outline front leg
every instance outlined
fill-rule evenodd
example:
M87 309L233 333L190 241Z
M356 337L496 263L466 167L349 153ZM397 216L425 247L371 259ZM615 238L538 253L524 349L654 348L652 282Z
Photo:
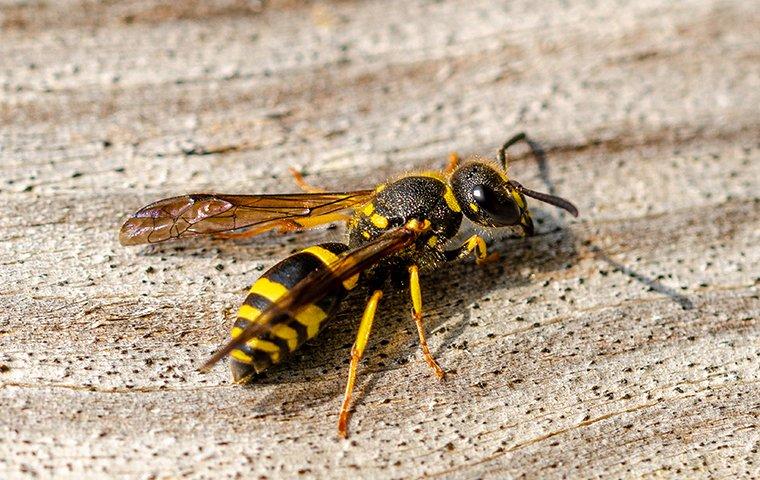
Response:
M484 239L478 235L474 235L467 239L459 248L444 252L447 261L452 261L461 259L467 256L471 253L474 253L476 257L476 264L481 265L496 261L499 257L499 253L495 252L491 254L488 254L486 244Z

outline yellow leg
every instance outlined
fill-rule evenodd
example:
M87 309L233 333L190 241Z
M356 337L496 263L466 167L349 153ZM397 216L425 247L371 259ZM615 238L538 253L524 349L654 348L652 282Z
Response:
M419 280L419 267L413 264L409 269L410 277L410 287L412 302L412 315L415 321L417 328L422 352L425 359L429 366L433 369L436 376L440 379L444 379L445 373L432 356L429 350L426 340L424 331L421 290Z
M451 174L455 170L459 163L460 159L459 155L455 152L451 152L449 155L449 161L447 166L445 167L444 172L447 175Z
M356 339L351 351L351 359L347 384L341 409L339 416L338 427L338 432L341 437L347 438L347 425L352 393L355 383L357 368L362 356L368 340L378 303L384 293L380 290L375 290L368 301L365 308L358 331Z
M455 250L447 251L446 256L448 260L454 260L463 258L471 253L475 253L477 265L481 265L499 260L499 252L488 254L486 245L484 239L478 235L473 235L463 243L461 247Z
M306 182L302 174L295 169L290 166L289 171L298 187L307 193L325 193L326 190L319 188L313 186Z

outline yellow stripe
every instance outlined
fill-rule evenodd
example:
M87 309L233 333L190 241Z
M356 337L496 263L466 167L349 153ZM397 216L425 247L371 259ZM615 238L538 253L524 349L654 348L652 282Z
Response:
M230 354L231 357L236 360L247 364L251 364L253 363L253 359L240 350L238 349L234 349Z
M302 250L302 252L309 253L317 257L323 264L329 268L340 259L336 254L320 246L313 246ZM359 274L357 274L342 282L344 286L348 291L354 288L358 282Z
M426 171L418 174L417 175L425 177L433 178L441 181L445 184L445 176L442 172L438 171Z
M374 204L370 202L362 208L362 212L365 216L369 216L373 213L375 208Z
M323 264L328 265L335 263L339 257L335 254L324 248L319 246L313 246L302 250L302 252L309 253L315 256L321 260Z
M327 318L327 314L322 309L315 305L308 305L299 312L296 316L296 320L307 328L307 337L310 338L314 337L318 333L321 322Z
M274 343L264 340L256 338L249 340L246 344L253 349L260 350L269 353L279 352L279 347Z
M438 242L438 238L436 235L432 235L428 240L427 242L428 246L433 247L435 247L436 246Z
M474 203L470 203L469 206L472 211L477 213L479 210L478 206Z
M382 192L386 187L386 184L380 184L375 188L375 192L378 193Z
M273 303L287 292L287 288L283 285L265 278L261 278L255 282L250 291L250 293L259 294Z
M460 212L461 208L456 199L454 195L453 191L449 185L447 184L445 188L444 198L448 206L452 211L456 212Z
M250 340L246 343L250 348L258 350L265 352L269 354L271 359L274 363L278 362L280 358L280 351L279 347L275 344L271 342L264 340L255 338Z
M379 214L375 213L370 217L370 221L377 227L381 229L385 229L388 225L388 223L389 223L387 218Z
M297 339L297 332L292 328L284 324L277 324L272 329L272 334L277 337L286 340L288 344L288 347L291 352L295 350L298 344Z
M253 322L261 315L261 311L256 308L246 304L243 304L239 309L237 315L238 317L248 321Z
M231 334L231 338L237 338L243 331L243 329L239 327L235 326L232 329Z

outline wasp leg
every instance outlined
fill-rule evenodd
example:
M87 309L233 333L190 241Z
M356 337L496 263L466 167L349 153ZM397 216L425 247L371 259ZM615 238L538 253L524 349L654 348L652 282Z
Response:
M452 173L457 167L460 161L460 156L455 152L451 152L449 155L449 160L447 165L444 170L444 174L448 175Z
M368 340L378 303L383 295L382 290L375 290L370 297L366 305L357 334L356 339L351 351L351 358L348 379L342 405L339 416L338 427L338 432L341 437L347 438L347 423L348 419L352 393L354 387L358 365L361 359Z
M451 261L461 259L474 252L476 257L476 264L481 265L493 262L499 259L499 252L488 254L486 244L484 239L478 235L473 235L462 244L458 249L450 250L445 252L446 260Z
M293 177L295 182L300 189L307 193L324 193L327 191L321 188L315 187L311 185L304 179L303 175L294 168L290 167L289 170L290 173Z
M418 332L422 352L426 362L434 371L435 375L440 379L444 379L445 373L432 356L429 350L426 340L424 331L421 290L419 280L419 268L416 264L409 267L410 281L410 288L412 300L412 315L415 321Z

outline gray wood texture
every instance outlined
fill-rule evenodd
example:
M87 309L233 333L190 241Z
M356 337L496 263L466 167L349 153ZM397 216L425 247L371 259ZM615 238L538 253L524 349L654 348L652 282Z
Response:
M757 1L370 1L296 2L126 0L122 2L1 0L0 10L0 377L0 477L114 478L318 478L747 478L760 476L760 334L758 289L760 256L760 6ZM200 240L149 248L122 248L115 235L122 219L150 200L194 191L281 192L296 190L286 168L301 168L310 182L333 189L365 187L403 172L444 166L449 151L493 157L500 142L522 129L545 151L540 165L524 146L515 149L510 173L528 187L554 191L576 202L582 213L578 220L533 201L540 235L526 240L497 236L492 248L503 253L500 263L480 268L469 261L423 277L430 346L449 377L439 384L421 359L405 293L385 297L360 375L348 442L336 438L336 421L362 295L355 295L319 338L249 388L232 385L226 365L202 375L195 368L224 341L246 289L262 270L299 248L324 239L341 239L342 228L236 241Z

